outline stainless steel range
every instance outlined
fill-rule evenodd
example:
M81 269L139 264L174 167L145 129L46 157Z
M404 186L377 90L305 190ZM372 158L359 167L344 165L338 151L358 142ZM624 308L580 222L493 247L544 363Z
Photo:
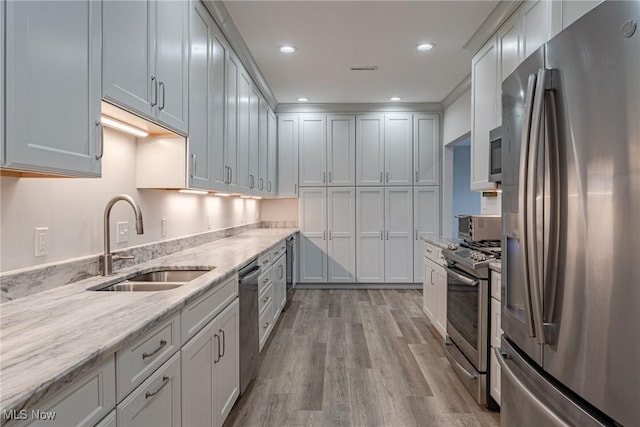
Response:
M468 242L452 244L442 252L447 262L447 338L445 342L446 354L458 375L479 404L489 403L490 408L495 404L488 395L487 390L489 328L489 264L493 261L500 259L501 246L499 239L490 241Z

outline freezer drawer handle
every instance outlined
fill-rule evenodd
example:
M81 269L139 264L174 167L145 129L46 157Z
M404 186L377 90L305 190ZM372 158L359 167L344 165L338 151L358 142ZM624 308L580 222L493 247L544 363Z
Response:
M474 379L478 378L478 374L474 372L472 373L468 371L458 362L456 360L450 352L449 353L448 347L455 344L448 338L445 341L445 349L449 355L449 360L452 360L462 372L464 372L468 379Z
M494 348L495 355L501 368L501 373L507 377L511 382L527 396L531 403L538 407L542 411L548 415L549 419L553 419L557 425L569 427L570 426L563 421L546 405L535 396L518 378L505 361L509 359L509 355L502 350L497 348Z

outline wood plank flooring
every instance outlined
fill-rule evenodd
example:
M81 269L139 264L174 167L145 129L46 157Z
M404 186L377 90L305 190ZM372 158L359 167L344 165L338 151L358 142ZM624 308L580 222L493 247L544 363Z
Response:
M398 426L499 426L499 415L476 404L448 364L442 345L442 340L422 311L422 293L418 290L297 290L289 307L283 313L270 341L261 353L261 362L256 379L239 400L225 423L225 427L266 426Z

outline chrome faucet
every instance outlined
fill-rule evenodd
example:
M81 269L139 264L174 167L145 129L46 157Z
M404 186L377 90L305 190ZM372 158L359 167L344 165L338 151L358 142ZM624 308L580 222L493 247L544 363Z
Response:
M134 259L130 256L115 256L110 253L110 227L109 218L112 207L117 202L121 200L126 201L133 208L136 219L136 231L138 235L144 234L142 213L140 208L131 196L122 194L114 197L107 203L104 214L104 251L102 269L102 276L110 276L113 272L113 259Z

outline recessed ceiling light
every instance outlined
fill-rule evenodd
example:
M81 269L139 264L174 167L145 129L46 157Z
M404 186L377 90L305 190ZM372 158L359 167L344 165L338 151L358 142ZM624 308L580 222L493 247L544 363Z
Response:
M416 49L420 51L427 51L432 49L436 46L432 43L423 43L416 45Z
M390 97L389 100L392 101L400 101L403 99L400 97Z
M308 102L309 100L308 98L304 97L301 97L297 98L297 101L302 102Z
M293 53L298 49L294 46L288 45L284 45L279 47L280 52L285 54L289 54Z

